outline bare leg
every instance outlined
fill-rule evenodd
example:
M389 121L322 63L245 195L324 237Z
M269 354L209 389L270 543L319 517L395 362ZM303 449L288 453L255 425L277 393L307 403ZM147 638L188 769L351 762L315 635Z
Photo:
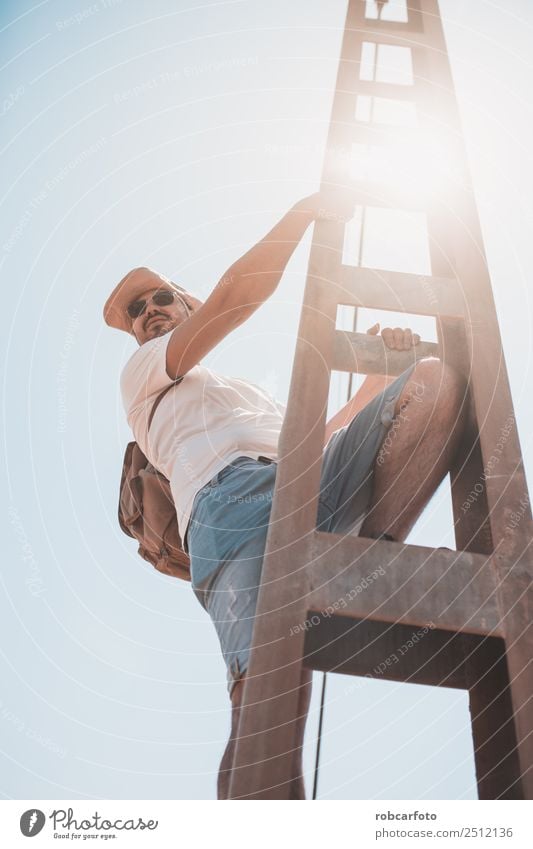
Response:
M463 406L466 392L464 380L453 370L436 359L425 359L417 364L396 403L395 416L387 435L382 444L374 466L374 485L370 508L360 532L361 537L382 532L390 533L396 540L404 540L448 471L460 439L464 422Z
M299 696L296 749L294 755L294 775L290 789L290 799L305 799L305 790L303 777L302 752L304 733L311 694L312 671L303 667L302 674L302 683ZM219 800L229 798L230 783L238 729L244 686L244 674L234 687L232 695L232 720L230 737L221 761L218 777L217 796Z

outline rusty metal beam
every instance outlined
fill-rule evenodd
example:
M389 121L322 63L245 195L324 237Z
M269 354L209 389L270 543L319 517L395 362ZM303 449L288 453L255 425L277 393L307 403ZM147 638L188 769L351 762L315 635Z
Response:
M341 287L344 228L340 221L319 221L315 226L286 416L280 440L278 469L230 792L231 798L289 798L302 682L306 660L335 665L335 656L299 625L313 609L323 611L343 596L349 603L341 616L330 617L329 631L348 631L361 621L387 645L388 631L434 622L441 637L428 635L426 665L431 678L447 671L446 680L469 686L479 791L482 798L533 798L533 554L533 523L494 303L464 149L457 144L461 131L437 0L424 0L420 8L421 34L415 40L429 49L413 51L414 87L396 86L357 80L361 43L372 33L401 33L401 27L382 22L364 22L364 0L349 0L323 174L322 186L340 183L337 153L352 144L357 92L419 101L423 131L443 132L458 157L454 193L423 190L416 199L388 186L357 183L357 202L364 205L427 209L433 277L462 282L467 306L460 315L448 319L446 310L459 308L456 288L441 285L437 324L440 346L418 347L417 356L437 353L469 379L469 426L452 472L452 496L458 553L319 534L315 530L328 390L331 368L370 373L398 374L413 361L411 353L391 352L386 358L383 344L362 334L349 334L335 329L336 309ZM439 642L447 632L453 640L457 669L437 659ZM386 562L385 575L352 597L355 580ZM346 640L339 659L355 672L364 668L350 654ZM363 285L353 296L365 307ZM423 300L412 312L425 312ZM405 298L415 307L412 290ZM463 645L463 660L458 656L457 645Z
M334 337L331 366L333 370L367 374L398 375L411 365L424 357L439 357L439 346L435 343L423 342L408 351L394 351L388 348L381 339L367 334L348 331L336 330Z
M521 778L517 744L514 724L514 717L506 658L506 646L503 640L484 640L474 647L463 638L466 686L469 690L470 708L479 799L525 799Z
M306 575L309 586L307 597L309 609L317 611L332 610L340 615L415 626L424 626L430 622L444 630L495 636L502 635L501 615L498 606L498 589L497 576L490 558L483 555L388 542L378 543L363 538L316 532L311 550L312 560L307 564ZM365 583L364 591L360 591L361 582Z
M473 635L464 635L448 631L380 622L368 619L356 619L339 615L321 615L308 612L304 650L304 661L306 668L380 680L395 681L467 690L467 673L464 644L466 639L471 653L489 638ZM359 683L355 682L347 687L356 689Z
M430 231L440 235L431 243L433 272L440 275L457 275L464 283L470 309L469 322L462 325L451 322L442 324L440 338L442 348L454 359L462 350L466 356L465 369L468 373L476 433L474 453L467 458L467 468L455 469L454 486L461 489L454 496L454 517L458 536L468 545L472 530L477 533L477 540L490 539L496 552L494 559L500 587L498 596L506 642L506 656L521 776L521 788L524 798L533 798L533 669L530 662L533 652L532 594L533 556L529 547L533 536L533 525L511 395L480 225L471 187L465 151L463 145L452 148L456 157L458 179L453 200L454 215L450 215L446 199L436 197L428 211ZM455 138L460 137L461 127L437 0L426 0L428 34L436 48L422 56L417 52L415 72L423 98L423 127L430 132L445 126ZM467 518L461 497L468 491L466 498L479 503L478 510ZM474 709L479 697L474 685L470 693ZM438 115L434 107L436 91L440 97ZM518 523L511 523L510 516L513 512L520 517Z
M375 124L352 120L347 122L346 131L347 140L353 144L360 144L391 147L397 145L401 145L403 149L408 145L414 145L419 143L419 134L416 127L392 127L386 124Z
M353 192L354 204L378 208L392 208L404 211L426 211L428 196L428 187L422 184L413 185L407 196L405 191L401 186L390 183L380 183L374 180L354 180L345 181ZM336 173L333 180L326 182L333 185L339 185L338 175Z
M349 21L352 27L359 27L365 30L369 29L373 31L388 33L394 32L403 33L424 34L425 30L421 4L421 0L407 0L408 21L388 21L386 17L376 18L367 18L365 15L365 9L366 5L365 0L357 0L357 2L353 2L353 14Z
M395 100L399 99L409 101L416 101L419 96L417 85L400 85L392 83L381 83L370 80L355 79L352 90L356 94L367 95L388 99Z
M341 276L336 292L338 302L379 309L416 314L464 317L468 308L463 287L459 281L449 277L445 277L397 272L381 269L342 265Z

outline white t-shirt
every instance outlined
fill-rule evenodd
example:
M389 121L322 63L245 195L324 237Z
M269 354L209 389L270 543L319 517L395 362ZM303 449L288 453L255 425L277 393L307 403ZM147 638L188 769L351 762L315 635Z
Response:
M165 394L157 408L148 433L147 425L152 405L163 389L173 383L166 371L166 350L172 331L150 340L139 347L125 365L120 380L123 403L135 439L150 462L169 479L177 514L180 536L184 539L195 495L216 473L242 454L256 459L262 455L276 460L279 436L286 408L260 387L244 380L221 375L199 364L188 371L180 382Z

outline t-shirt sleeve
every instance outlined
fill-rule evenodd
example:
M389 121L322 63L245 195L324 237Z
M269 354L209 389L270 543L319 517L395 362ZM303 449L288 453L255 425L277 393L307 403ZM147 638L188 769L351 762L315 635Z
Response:
M282 416L284 417L286 413L286 408L287 410L286 404L283 403L275 399L274 398L274 402L276 406L276 407Z
M166 352L172 331L148 341L139 347L125 365L120 378L121 393L125 410L128 416L136 409L148 402L152 403L160 392L168 386L176 381L169 377L166 370Z

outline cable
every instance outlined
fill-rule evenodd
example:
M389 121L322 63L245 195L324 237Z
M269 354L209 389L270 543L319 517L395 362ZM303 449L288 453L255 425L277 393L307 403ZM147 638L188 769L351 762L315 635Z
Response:
M314 778L312 799L316 800L317 796L317 792L319 768L319 762L321 745L322 727L323 723L324 707L326 683L326 673L323 673L321 696L317 744L315 763Z
M317 741L317 747L316 751L312 799L316 800L318 781L321 744L325 701L326 681L327 672L324 672L322 682ZM362 256L364 236L365 220L365 206L362 210L357 263L359 267L362 265ZM347 403L350 399L352 393L353 373L349 372L347 391ZM353 322L353 331L355 332L357 328L358 307L354 305Z

